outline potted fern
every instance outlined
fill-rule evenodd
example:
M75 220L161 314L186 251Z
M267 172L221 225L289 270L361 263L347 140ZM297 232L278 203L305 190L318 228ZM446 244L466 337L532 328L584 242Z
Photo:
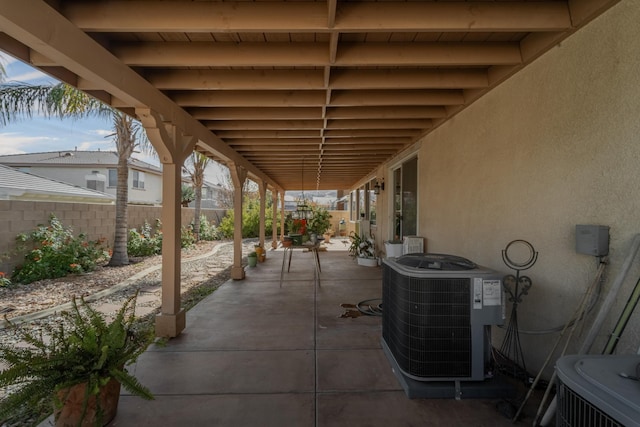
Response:
M63 313L63 320L58 326L44 327L44 332L34 333L23 330L18 333L27 346L0 345L0 362L8 367L0 373L0 387L9 387L13 390L0 401L0 421L19 414L29 407L40 407L47 401L55 415L56 426L104 426L115 416L121 385L133 394L148 399L153 399L152 393L127 371L126 366L136 360L152 340L151 328L144 329L135 319L136 294L127 300L110 321L101 313L92 308L82 299L78 303L74 297L72 310Z

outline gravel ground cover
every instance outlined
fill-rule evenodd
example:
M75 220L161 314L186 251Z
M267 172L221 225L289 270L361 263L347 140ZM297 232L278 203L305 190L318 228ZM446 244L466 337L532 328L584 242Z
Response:
M140 317L145 317L150 323L161 308L161 268L161 255L142 259L131 259L131 265L120 267L101 267L91 273L35 282L10 288L0 288L0 310L7 320L19 323L18 328L28 328L32 333L42 330L45 326L55 324L61 321L60 311L65 310L62 305L70 302L73 296L79 297L92 298L91 306L106 313L117 311L124 301L137 291L138 295L136 313ZM230 270L233 263L233 243L229 241L199 242L195 247L182 250L181 289L183 307L188 309L230 279ZM4 345L23 345L15 328L7 327L6 320L0 329L0 342ZM33 413L27 414L25 418L4 423L1 427L27 426L36 425L41 415L36 408ZM254 250L257 239L243 241L243 256ZM0 389L0 398L11 390ZM108 294L96 298L99 292ZM124 287L119 286L126 281L130 282ZM40 316L43 309L46 316ZM25 315L32 318L25 319Z
M0 288L0 313L10 322L18 323L22 326L36 330L49 323L59 321L60 317L56 308L71 301L73 296L89 298L93 307L105 312L116 311L127 298L137 291L139 292L136 312L138 316L153 314L159 310L161 305L161 268L152 268L161 266L162 256L155 256L142 259L132 259L131 265L120 267L100 267L91 273L35 282L10 288ZM182 249L181 286L183 301L189 307L197 302L198 288L202 287L215 288L229 279L229 270L233 262L233 243L228 241L199 242L194 248ZM0 342L4 344L18 343L15 331L4 322L0 322ZM245 240L243 244L243 256L254 249L255 240ZM135 275L139 275L123 288L113 292L106 291L121 284ZM91 296L101 291L109 294L93 300ZM43 310L48 314L43 317L38 317ZM30 316L24 321L25 314Z

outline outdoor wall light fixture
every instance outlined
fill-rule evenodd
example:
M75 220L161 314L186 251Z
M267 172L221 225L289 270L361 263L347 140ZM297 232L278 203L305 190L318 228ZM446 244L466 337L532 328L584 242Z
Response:
M377 181L376 182L373 188L374 192L374 194L379 195L381 190L383 191L384 189L384 180L381 181L383 182Z

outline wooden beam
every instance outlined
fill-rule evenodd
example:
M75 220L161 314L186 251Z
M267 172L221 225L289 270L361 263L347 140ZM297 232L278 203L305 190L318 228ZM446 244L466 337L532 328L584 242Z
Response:
M265 130L263 129L278 130L307 129L321 129L323 126L323 120L270 120L266 121L256 120L231 121L226 120L224 121L203 121L204 125L213 130L223 129L224 130L249 130L254 129Z
M382 129L405 128L429 128L432 122L428 119L419 120L415 119L387 119L385 120L331 120L328 125L328 129L374 129L378 128Z
M259 130L220 130L215 133L220 137L226 140L230 139L253 138L273 138L284 139L295 138L293 139L302 138L320 138L320 130L265 130L261 129Z
M375 106L392 105L396 106L403 105L426 106L456 105L464 103L464 98L462 92L457 90L384 90L354 91L333 91L331 102L331 106Z
M111 51L124 63L130 66L155 67L248 67L290 67L327 66L332 65L326 43L312 42L284 43L280 42L261 43L253 42L234 43L221 42L139 42L114 44ZM352 66L478 66L518 64L522 62L518 43L508 42L465 43L431 42L393 43L348 43L342 42L338 47L335 65L343 67Z
M427 107L415 106L408 107L402 106L376 107L368 107L331 107L327 110L326 117L329 119L358 119L362 118L369 119L382 119L405 118L439 118L447 116L444 107L426 106Z
M312 107L324 104L325 98L323 91L179 91L170 93L171 98L179 105L186 107L297 107Z
M355 32L394 31L401 32L412 31L457 32L550 31L570 28L571 22L565 2L521 2L427 2L423 3L413 2L403 3L401 7L394 3L379 2L373 3L341 3L335 28L343 32Z
M271 90L301 90L324 89L323 72L318 70L156 70L151 70L147 75L148 81L156 87L163 90Z
M322 107L297 107L293 108L285 107L265 107L261 108L255 107L212 107L210 108L190 108L186 110L195 118L199 120L279 120L318 119L322 118Z
M377 69L373 70L365 69L333 69L331 73L330 88L335 89L446 89L471 88L486 88L488 84L487 71L482 69L419 69L415 68L409 69L399 69Z
M562 2L502 2L443 3L433 2L404 4L400 7L393 3L378 2L372 3L341 3L336 7L336 0L331 0L325 5L320 2L281 3L275 2L189 2L188 8L182 1L169 1L157 2L151 8L146 1L105 1L93 4L77 0L62 2L62 13L77 26L90 32L173 32L210 33L214 27L218 32L292 32L327 31L333 27L341 32L412 32L428 30L441 32L545 31L569 28L571 24L566 4Z

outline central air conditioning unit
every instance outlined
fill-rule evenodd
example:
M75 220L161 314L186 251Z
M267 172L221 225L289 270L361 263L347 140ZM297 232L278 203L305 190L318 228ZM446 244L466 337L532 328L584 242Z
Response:
M573 355L560 358L556 364L557 382L557 399L556 426L561 427L640 427L640 382L624 376L637 377L640 365L640 355Z
M409 254L393 259L383 259L383 298L382 345L392 365L398 368L404 377L416 381L482 381L491 376L491 325L504 324L505 313L501 277L497 272L481 267L466 259L456 255L428 254Z

